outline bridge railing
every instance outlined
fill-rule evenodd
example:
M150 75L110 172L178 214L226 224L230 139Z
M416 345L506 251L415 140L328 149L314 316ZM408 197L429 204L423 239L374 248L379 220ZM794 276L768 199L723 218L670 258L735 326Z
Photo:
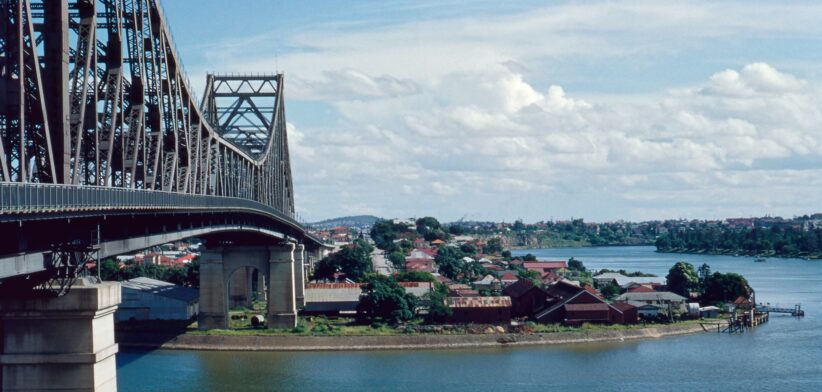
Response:
M188 210L196 209L223 210L241 209L261 212L273 216L286 223L299 227L299 223L292 218L262 203L242 198L187 194L150 190L140 190L94 186L84 186L26 183L16 183L0 182L0 215L38 214L81 211L138 210L173 210L177 209Z

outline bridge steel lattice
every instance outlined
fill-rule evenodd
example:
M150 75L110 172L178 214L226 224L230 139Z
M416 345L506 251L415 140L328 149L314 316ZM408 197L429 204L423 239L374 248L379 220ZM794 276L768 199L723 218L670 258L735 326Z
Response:
M312 244L319 244L295 219L293 190L287 143L282 74L264 76L208 75L204 97L198 103L177 52L159 0L0 0L0 224L7 223L0 249L0 281L7 277L27 275L52 268L48 257L25 258L65 244L75 247L96 239L103 257L130 250L129 246L105 247L105 243L178 231L184 235L208 233L207 227L231 227L258 232L274 232ZM171 213L177 218L159 228L144 219L135 230L135 217L147 214L154 218ZM53 238L38 238L37 228L46 227ZM57 233L57 226L80 234ZM56 219L63 219L64 226L56 225ZM166 235L156 241L177 237Z

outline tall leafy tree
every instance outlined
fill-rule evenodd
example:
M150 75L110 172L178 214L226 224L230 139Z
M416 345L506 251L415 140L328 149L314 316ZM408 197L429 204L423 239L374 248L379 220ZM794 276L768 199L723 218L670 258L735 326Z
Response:
M318 263L315 273L315 278L320 279L332 279L335 273L340 272L345 273L348 278L354 280L359 280L363 278L365 274L373 271L373 265L371 259L371 254L374 248L364 240L356 239L353 243L330 255L324 258Z
M703 263L699 268L698 270L699 280L700 285L703 290L707 279L710 277L711 273L711 268L707 263Z
M365 319L372 321L382 320L391 323L397 323L409 320L414 317L417 300L413 294L406 293L403 287L401 287L393 277L370 274L366 279L367 284L363 288L357 308L358 313Z
M405 254L400 250L395 250L388 254L387 259L391 262L395 269L399 270L403 270L405 267Z
M445 322L453 313L450 307L446 303L447 298L449 295L449 291L447 286L437 282L433 291L426 295L429 305L428 313L426 317L428 322Z
M378 248L384 250L391 250L394 246L394 240L398 238L398 233L393 222L389 220L378 219L373 225L370 232L370 236Z
M483 248L483 252L487 254L497 254L503 251L503 244L501 238L495 237L488 240Z
M738 274L732 273L723 274L716 271L705 280L704 288L704 292L702 296L702 301L709 303L733 301L740 296L747 298L751 295L752 291L746 279L742 276Z
M699 285L699 277L693 265L686 262L678 262L670 269L668 274L666 277L668 289L673 292L688 298L691 291L698 289Z
M571 257L568 261L568 268L573 271L584 272L586 272L586 268L582 262L578 260L573 257Z

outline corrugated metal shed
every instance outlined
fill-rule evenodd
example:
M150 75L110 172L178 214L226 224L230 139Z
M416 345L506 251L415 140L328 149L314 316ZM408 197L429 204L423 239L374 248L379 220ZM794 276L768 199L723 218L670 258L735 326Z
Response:
M191 302L197 302L199 298L199 290L177 285L167 282L144 277L140 277L120 282L123 288L141 291L164 297Z
M511 298L507 296L502 296L498 297L450 297L447 299L449 307L456 308L487 308L510 307L512 306Z

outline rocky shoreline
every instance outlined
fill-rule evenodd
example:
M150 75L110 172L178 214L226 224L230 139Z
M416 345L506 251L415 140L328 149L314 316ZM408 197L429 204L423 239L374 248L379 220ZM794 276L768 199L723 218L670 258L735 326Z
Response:
M333 351L441 349L570 344L629 341L643 339L651 339L710 331L710 329L699 323L695 324L676 325L609 331L536 333L453 334L434 334L379 336L290 336L268 335L243 336L187 334L170 337L153 334L137 333L121 334L118 338L119 345L124 348L141 349L197 350L208 351Z

